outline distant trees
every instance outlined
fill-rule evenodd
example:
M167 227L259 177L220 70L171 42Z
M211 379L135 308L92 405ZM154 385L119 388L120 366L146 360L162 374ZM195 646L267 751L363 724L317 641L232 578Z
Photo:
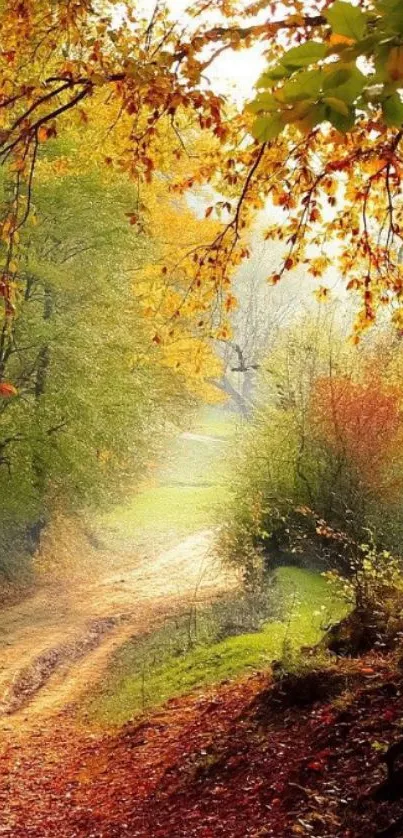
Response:
M218 343L217 350L223 361L223 369L222 376L214 381L215 385L227 395L233 407L245 417L252 412L259 370L263 361L277 341L281 331L290 323L302 306L307 309L314 304L314 297L309 301L305 293L310 280L305 276L303 288L299 276L290 277L279 286L269 285L268 278L274 261L281 260L281 249L272 242L268 243L263 240L258 229L251 238L250 246L251 256L239 269L234 280L233 287L237 305L231 315L231 337Z

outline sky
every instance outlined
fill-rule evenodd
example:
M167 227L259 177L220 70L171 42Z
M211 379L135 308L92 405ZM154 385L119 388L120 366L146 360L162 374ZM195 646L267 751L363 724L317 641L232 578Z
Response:
M227 52L218 57L216 61L209 70L208 76L213 88L220 93L231 95L239 104L253 97L255 83L265 68L265 61L262 55L262 46L257 44L248 50L237 52Z
M228 51L219 56L213 64L208 69L206 76L215 92L230 96L237 104L241 105L253 96L254 86L265 66L265 61L262 54L263 48L260 44L256 44L250 49L237 52ZM168 0L168 4L172 10L172 14L175 19L185 18L184 12L192 0ZM150 16L155 5L155 0L143 0L144 9ZM218 20L216 16L212 19L212 23Z

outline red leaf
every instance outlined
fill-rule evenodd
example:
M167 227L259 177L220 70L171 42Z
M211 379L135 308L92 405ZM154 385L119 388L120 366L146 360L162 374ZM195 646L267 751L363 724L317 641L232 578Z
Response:
M308 768L314 771L318 772L322 772L323 768L323 764L317 761L314 761L308 764Z

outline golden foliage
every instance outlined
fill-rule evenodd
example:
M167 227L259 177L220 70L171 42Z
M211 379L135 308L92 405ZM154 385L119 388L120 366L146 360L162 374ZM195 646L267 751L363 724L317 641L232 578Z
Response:
M349 288L360 295L363 306L356 325L356 335L373 323L378 308L402 297L402 272L399 262L403 225L400 200L402 132L397 87L401 77L402 48L390 39L365 47L365 35L370 15L374 31L382 33L400 13L396 0L376 5L369 0L365 12L346 2L320 0L309 15L302 0L283 0L280 13L271 0L252 3L200 0L188 9L192 21L187 28L172 19L165 4L157 4L151 18L143 19L137 5L110 0L95 12L90 0L6 0L0 13L0 38L5 47L0 54L0 161L6 164L9 187L1 221L1 239L8 246L2 272L4 318L14 317L15 303L13 285L18 274L19 231L31 212L35 168L42 177L96 161L108 172L119 172L139 184L139 203L127 220L140 231L156 226L161 264L150 263L144 309L156 318L155 342L164 347L178 338L178 322L188 334L229 335L226 316L236 304L230 290L231 275L248 253L245 236L257 213L272 203L281 213L281 222L268 228L266 236L284 241L287 250L282 267L271 280L276 281L299 262L311 263L311 273L320 279L331 261L345 278ZM246 48L259 40L266 41L269 68L259 86L265 90L247 112L238 115L206 84L205 75L214 58L225 50ZM183 196L194 195L208 183L212 192L205 225L195 217ZM322 74L316 91L294 95L308 66ZM371 80L355 67L356 57L364 55L381 86L383 99L371 91ZM81 139L79 151L72 159L67 146L54 155L51 147L74 130ZM267 21L255 23L254 15L267 9ZM194 155L192 149L201 131L206 137ZM212 23L212 10L220 11L220 25ZM335 67L341 78L331 84Z

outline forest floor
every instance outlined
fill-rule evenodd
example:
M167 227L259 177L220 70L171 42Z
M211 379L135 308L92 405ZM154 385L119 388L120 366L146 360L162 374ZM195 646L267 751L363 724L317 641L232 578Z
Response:
M401 737L403 712L403 673L395 657L368 655L362 659L341 661L318 673L301 675L295 684L272 684L268 672L203 690L199 693L173 700L139 722L128 723L117 734L78 729L76 720L66 710L26 737L24 742L9 741L0 757L0 834L12 838L197 838L292 838L296 836L347 838L390 838L403 835L402 777L398 769L395 784L385 786L384 748Z
M184 436L160 480L103 521L106 543L115 553L88 578L56 579L25 600L4 609L0 616L0 836L15 838L289 838L306 835L315 838L398 838L403 835L403 774L398 767L394 785L382 785L386 775L384 750L403 735L403 667L397 653L334 661L321 670L309 664L286 682L274 682L268 662L258 667L253 643L268 645L269 635L250 634L244 642L253 662L252 674L227 678L152 707L116 729L93 725L82 710L84 695L95 688L126 641L152 633L171 615L182 613L195 601L210 602L223 591L235 591L237 575L225 573L214 555L215 522L211 507L222 495L225 479L212 473L227 449L201 432ZM317 591L311 602L305 590L304 607L293 615L305 637L309 611L315 612L315 597L324 595L316 578ZM310 591L315 580L301 576ZM236 637L228 642L234 646L244 638ZM189 482L189 456L193 457Z

